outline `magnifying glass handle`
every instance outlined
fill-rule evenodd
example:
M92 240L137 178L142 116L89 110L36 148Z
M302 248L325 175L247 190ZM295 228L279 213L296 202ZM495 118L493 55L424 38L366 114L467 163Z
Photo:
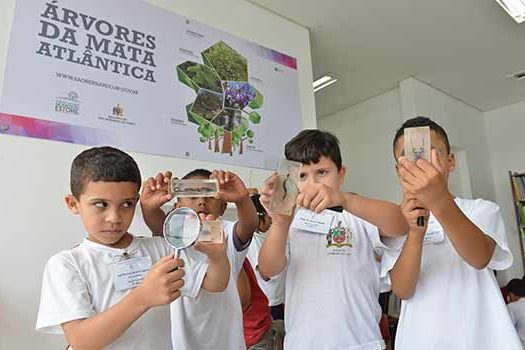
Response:
M180 256L180 249L175 249L174 259L178 259Z

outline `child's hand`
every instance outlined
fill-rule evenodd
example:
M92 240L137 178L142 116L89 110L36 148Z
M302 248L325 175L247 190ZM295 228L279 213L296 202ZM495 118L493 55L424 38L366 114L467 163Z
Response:
M291 216L273 213L270 208L270 203L274 194L276 185L279 181L278 175L276 172L272 172L271 176L266 180L263 186L259 191L260 196L259 200L261 204L265 209L268 215L272 220L272 225L278 225L281 223L288 224L291 220ZM292 212L296 210L293 208Z
M322 212L324 209L337 206L341 206L345 207L345 198L343 193L335 190L324 184L319 184L312 184L302 190L299 194L296 201L297 205L318 213Z
M222 259L227 259L226 250L226 245L225 241L224 232L221 232L222 239L222 243L211 243L196 241L192 248L206 255L210 261L218 261ZM205 220L211 221L216 219L216 217L212 215L208 215L200 214L201 221L207 221Z
M147 309L157 306L168 304L180 297L179 289L185 284L182 278L184 275L183 267L184 263L182 259L174 259L173 254L162 258L151 268L139 286L135 288L134 293L139 296L139 299Z
M226 200L227 202L236 203L236 204L241 202L247 198L249 198L249 194L243 182L237 175L233 173L220 170L215 170L210 177L212 179L217 179L219 183L219 192L217 196L220 199Z
M163 205L173 199L172 195L168 193L168 188L172 175L171 171L167 171L164 173L158 173L155 178L151 177L144 183L143 189L140 197L140 201L141 207L143 211L160 209L159 208Z
M427 208L432 209L432 206L439 205L443 200L451 197L447 184L447 180L444 174L444 170L438 159L437 151L433 148L431 152L432 160L432 165L426 159L420 159L414 164L404 157L399 158L398 165L398 170L403 191L416 198Z
M227 259L226 250L226 245L224 235L224 233L221 233L222 237L222 243L214 243L202 242L198 241L194 244L193 248L198 251L206 255L210 261L218 261L222 259Z
M404 217L409 225L409 234L415 234L424 235L426 232L428 224L428 220L430 213L427 209L424 209L424 205L419 201L416 198L405 195L400 206ZM425 223L424 227L418 226L417 222L419 217L425 217Z

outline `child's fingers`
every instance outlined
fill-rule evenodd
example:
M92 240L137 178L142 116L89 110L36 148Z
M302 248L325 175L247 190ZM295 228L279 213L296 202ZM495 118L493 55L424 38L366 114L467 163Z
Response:
M229 171L227 171L224 176L225 182L229 182L234 180L237 176L233 173Z
M183 268L179 268L177 269L167 273L167 279L168 283L172 283L178 280L181 280L185 275L185 271Z
M172 200L173 199L173 195L172 194L168 194L164 196L161 201L162 201L162 204L164 204Z
M310 206L311 210L317 212L317 208L321 202L325 199L325 196L320 192L318 192L312 199L310 203Z
M147 179L144 186L144 192L147 188L148 192L155 191L156 187L155 179L152 177L151 177Z
M166 261L165 261L158 267L160 272L165 273L171 272L173 270L184 267L184 261L181 259L176 259L172 258Z
M444 168L439 158L439 154L437 149L433 148L431 151L431 153L432 165L442 174L444 174Z
M406 165L411 165L411 163L407 162L402 163L398 168L398 172L399 176L401 179L413 184L417 182L417 177L410 171Z
M300 207L304 207L305 200L306 194L306 193L302 192L304 193L299 193L299 194L296 199L296 206Z
M154 268L158 268L160 267L167 262L171 260L174 260L174 256L175 255L171 254L167 256L165 256L163 257L156 262L152 267L152 269Z
M164 174L164 183L167 184L168 184L172 177L172 172L170 171L166 171Z
M330 206L330 202L328 198L324 198L316 207L315 205L314 212L319 213L326 209Z
M267 188L273 189L273 188L277 182L279 177L277 173L273 173L270 177L266 179L264 188L265 187L269 187Z
M181 293L178 289L172 293L170 297L171 301L172 302L179 298L181 295Z
M185 281L184 280L179 278L179 279L171 281L169 281L169 290L170 294L173 294L178 291L185 285Z
M156 189L160 189L164 184L164 174L162 173L158 173L155 178L155 187Z
M218 184L224 184L225 182L225 172L221 170L214 170L211 176L209 177L211 178L218 179L216 180L220 183Z

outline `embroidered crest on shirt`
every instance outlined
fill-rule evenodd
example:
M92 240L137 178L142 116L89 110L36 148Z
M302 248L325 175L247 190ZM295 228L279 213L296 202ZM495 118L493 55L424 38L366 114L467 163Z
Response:
M327 248L334 247L338 248L345 247L352 247L352 234L349 228L343 226L341 221L338 221L337 225L331 228L328 233L326 237L327 244L326 245Z

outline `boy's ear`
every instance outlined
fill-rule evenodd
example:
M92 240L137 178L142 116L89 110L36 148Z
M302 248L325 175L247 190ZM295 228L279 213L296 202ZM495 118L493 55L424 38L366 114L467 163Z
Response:
M346 166L342 165L341 168L338 173L340 182L341 182L341 186L344 182L346 173Z
M450 153L447 158L447 163L448 172L452 172L455 170L456 166L456 159L454 153Z
M65 196L65 202L67 206L71 213L75 214L79 214L79 204L77 200L73 195L69 194L70 195Z
M346 166L342 165L340 170L339 171L340 176L344 177L346 174L347 169Z

